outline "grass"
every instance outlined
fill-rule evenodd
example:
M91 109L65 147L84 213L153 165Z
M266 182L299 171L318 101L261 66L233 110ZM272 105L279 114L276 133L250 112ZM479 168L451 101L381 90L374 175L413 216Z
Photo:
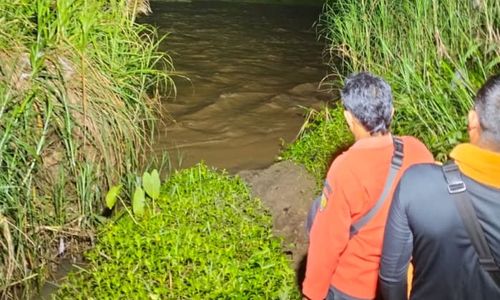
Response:
M314 175L319 187L320 187L326 175L327 169L332 160L335 156L348 148L353 143L353 138L344 120L343 113L343 107L339 106L332 108L326 107L320 111L310 110L307 115L305 123L302 127L297 139L294 143L287 145L281 155L281 159L288 159L304 165L309 172Z
M325 83L339 89L345 77L351 73L367 70L385 78L393 88L396 112L392 130L395 134L416 136L426 144L438 160L445 161L451 148L458 143L466 141L466 117L476 91L488 76L500 72L500 1L422 0L405 0L401 1L381 0L374 1L362 0L349 0L337 1L329 0L325 5L319 24L319 34L326 39L330 60L331 74L324 79ZM351 143L352 138L347 129L340 108L318 112L311 112L307 118L298 140L286 147L282 156L303 164L321 182L333 157Z
M0 272L0 298L30 298L34 288L43 281L51 263L57 259L59 242L70 246L80 240L89 240L103 208L103 193L111 183L140 164L139 156L147 147L148 133L153 126L158 103L155 95L164 89L171 90L171 80L168 70L172 68L169 58L157 52L156 33L151 27L134 23L137 2L121 0L101 1L71 0L13 0L0 2L0 127L0 268L6 272Z
M474 93L487 77L500 71L500 2L483 0L479 1L444 0L405 0L401 1L379 0L375 1L359 0L345 0L341 1L327 1L321 19L321 34L327 39L331 56L332 74L344 76L352 72L367 70L384 77L393 87L396 104L396 115L393 129L398 134L413 135L424 141L439 160L446 160L448 152L455 144L466 140L466 115L471 106Z
M252 198L246 185L239 179L201 165L174 173L164 185L160 196L153 205L149 205L142 217L137 217L135 222L129 214L119 214L114 222L104 227L100 233L95 247L87 253L88 267L70 275L67 282L58 291L54 299L300 299L294 283L295 275L282 249L281 240L273 236L271 218L259 199Z

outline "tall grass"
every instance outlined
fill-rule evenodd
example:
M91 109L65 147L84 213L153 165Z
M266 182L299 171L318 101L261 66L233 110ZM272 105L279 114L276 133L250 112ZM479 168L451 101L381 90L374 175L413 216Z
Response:
M352 72L367 70L382 76L390 83L394 90L396 105L395 131L399 134L408 134L417 136L427 144L438 159L444 160L450 148L455 144L466 139L466 113L471 107L473 94L489 75L500 71L500 2L491 0L464 1L460 0L330 0L325 4L321 22L321 34L326 37L329 44L332 72L344 76Z
M135 12L140 6L138 1L112 0L105 1L71 0L11 0L0 2L0 270L0 298L28 298L34 286L43 281L49 263L56 260L58 247L63 244L67 250L79 240L92 238L91 230L99 218L102 207L102 196L108 185L125 172L130 173L139 164L139 156L147 145L146 140L157 110L156 93L164 87L170 89L170 59L157 52L156 34L152 28L134 23Z

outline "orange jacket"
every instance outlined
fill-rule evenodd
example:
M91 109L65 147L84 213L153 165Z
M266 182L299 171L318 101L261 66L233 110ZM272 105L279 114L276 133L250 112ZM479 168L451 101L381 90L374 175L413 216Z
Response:
M388 198L375 217L350 240L349 233L351 224L364 215L375 203L382 192L389 169L393 152L392 136L388 135L377 137L371 137L359 140L352 147L337 158L332 164L328 172L323 193L322 207L316 216L310 234L310 241L305 279L303 283L303 293L310 299L324 299L330 286L334 286L338 290L348 295L356 298L371 299L375 297L385 224L393 192L404 170L413 164L433 162L433 156L422 143L413 137L402 137L404 144L404 158L403 165L398 175Z

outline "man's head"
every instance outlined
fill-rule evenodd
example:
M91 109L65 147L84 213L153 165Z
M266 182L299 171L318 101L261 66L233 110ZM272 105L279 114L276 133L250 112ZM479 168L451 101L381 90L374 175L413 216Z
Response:
M357 139L365 136L382 135L388 133L393 115L393 105L392 92L390 86L381 78L366 72L362 72L350 76L346 79L344 87L341 92L341 96L345 111L345 116L351 130Z
M469 134L471 143L496 151L500 151L500 73L489 78L476 94L474 108L469 113Z

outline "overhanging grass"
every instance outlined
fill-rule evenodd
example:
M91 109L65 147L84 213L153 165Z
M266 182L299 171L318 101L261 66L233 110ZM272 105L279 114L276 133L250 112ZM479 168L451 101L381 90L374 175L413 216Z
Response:
M282 251L280 240L273 236L271 217L263 207L260 200L250 197L248 189L240 179L216 172L203 165L199 165L174 174L165 184L160 198L144 217L137 219L137 225L127 213L115 223L105 227L98 237L97 245L86 256L89 262L87 270L72 274L56 295L56 299L300 299L294 283L295 275Z
M0 2L0 249L0 298L30 298L33 286L42 282L49 262L56 260L58 245L62 242L68 246L80 239L88 239L101 211L103 194L108 184L136 167L139 155L147 146L147 128L152 127L158 100L147 95L155 94L161 86L169 87L171 80L168 73L161 67L170 67L169 59L156 51L155 33L152 28L134 23L135 1L116 0L106 1L65 0L12 0Z

